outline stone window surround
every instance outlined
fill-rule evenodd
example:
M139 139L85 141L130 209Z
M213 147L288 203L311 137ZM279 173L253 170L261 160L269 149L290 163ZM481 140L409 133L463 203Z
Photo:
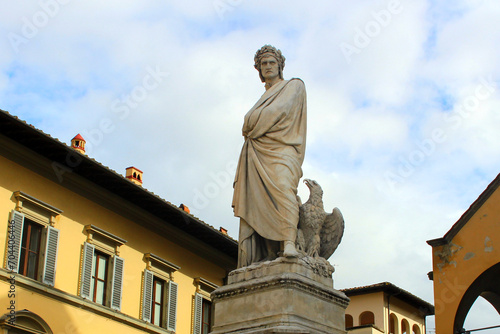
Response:
M49 226L54 227L55 223L55 218L63 212L63 211L50 205L27 194L21 191L17 191L13 193L13 197L15 198L16 204L15 210L19 212L24 214L27 218L32 220L45 226ZM38 213L31 209L30 206L40 209L44 213Z
M97 250L101 251L110 255L120 255L120 246L124 245L127 241L104 230L94 225L90 224L84 226L84 231L87 235L87 239L86 242L95 246Z
M197 293L203 296L203 298L207 299L207 300L211 301L211 297L210 296L211 292L212 292L219 287L219 286L201 277L198 277L194 278L194 284L196 287L196 293Z
M146 322L151 323L152 317L152 307L151 307L154 279L157 278L165 282L163 294L165 302L162 307L163 320L159 327L172 331L176 331L177 313L177 304L178 284L174 282L173 275L174 272L180 269L180 267L152 253L145 253L143 259L146 264L143 276L141 306L140 318Z
M56 219L63 211L36 198L22 191L18 190L13 193L12 197L15 201L16 206L12 213L18 212L25 218L38 224L43 227L42 232L40 248L39 263L39 272L37 275L37 280L53 287L55 279L55 268L57 261L59 230L54 227L56 223ZM52 272L48 272L46 277L46 268L52 268ZM19 242L20 248L23 236L21 234ZM49 260L53 261L48 264L45 262ZM51 249L54 253L50 253Z
M146 269L150 271L155 275L163 279L168 282L169 281L174 281L174 272L178 271L181 267L170 262L152 253L145 253L143 259L146 263Z

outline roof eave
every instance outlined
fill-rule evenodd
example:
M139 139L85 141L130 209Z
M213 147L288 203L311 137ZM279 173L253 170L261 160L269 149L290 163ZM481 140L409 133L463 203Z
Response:
M433 247L445 245L451 241L465 225L473 216L483 205L488 199L497 189L500 185L500 173L497 176L479 196L470 206L459 219L442 238L432 239L427 241L427 245L428 244Z
M99 186L104 188L136 206L150 211L161 219L186 232L191 234L196 238L236 260L237 256L237 242L233 239L195 217L144 188L129 181L123 176L85 155L79 153L67 145L39 130L5 111L0 109L0 133L8 138L56 163L66 166L68 157L78 159L79 163L71 168L72 172ZM36 143L37 150L32 146Z

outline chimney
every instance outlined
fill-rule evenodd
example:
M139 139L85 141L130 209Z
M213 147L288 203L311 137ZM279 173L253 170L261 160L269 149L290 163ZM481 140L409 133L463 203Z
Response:
M182 204L179 206L179 208L188 213L190 213L190 210L186 205Z
M71 147L75 150L82 154L85 154L85 144L86 142L83 137L79 134L77 134L71 141Z
M222 227L221 226L219 230L222 234L227 235L228 235L228 230Z
M126 175L125 177L135 184L142 186L143 180L143 172L138 169L134 167L130 167L126 168Z

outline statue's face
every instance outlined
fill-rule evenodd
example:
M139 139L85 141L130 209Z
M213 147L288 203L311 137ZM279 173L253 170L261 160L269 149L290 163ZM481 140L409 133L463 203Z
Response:
M271 56L264 56L261 60L261 68L260 66L261 73L265 80L271 80L275 79L279 77L279 67L278 62L275 57Z

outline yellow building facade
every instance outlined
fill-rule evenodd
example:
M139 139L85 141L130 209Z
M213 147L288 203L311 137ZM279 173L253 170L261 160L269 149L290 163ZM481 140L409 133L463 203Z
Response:
M436 309L435 317L437 334L452 334L461 333L468 312L475 301L479 297L486 299L500 313L500 174L487 188L442 238L427 241L432 247L433 270L429 275L433 279L434 291L434 301Z
M402 289L388 282L384 282L378 284L341 290L350 298L350 303L346 310L346 329L349 334L378 334L382 333L389 334L426 334L426 324L425 320L426 316L434 314L434 309L433 305Z
M0 269L0 304L3 308L0 320L1 333L172 333L189 334L208 333L210 325L210 293L218 286L223 284L228 272L236 267L237 242L183 210L149 192L138 184L107 168L83 154L17 119L4 111L0 111L0 256L3 264Z

